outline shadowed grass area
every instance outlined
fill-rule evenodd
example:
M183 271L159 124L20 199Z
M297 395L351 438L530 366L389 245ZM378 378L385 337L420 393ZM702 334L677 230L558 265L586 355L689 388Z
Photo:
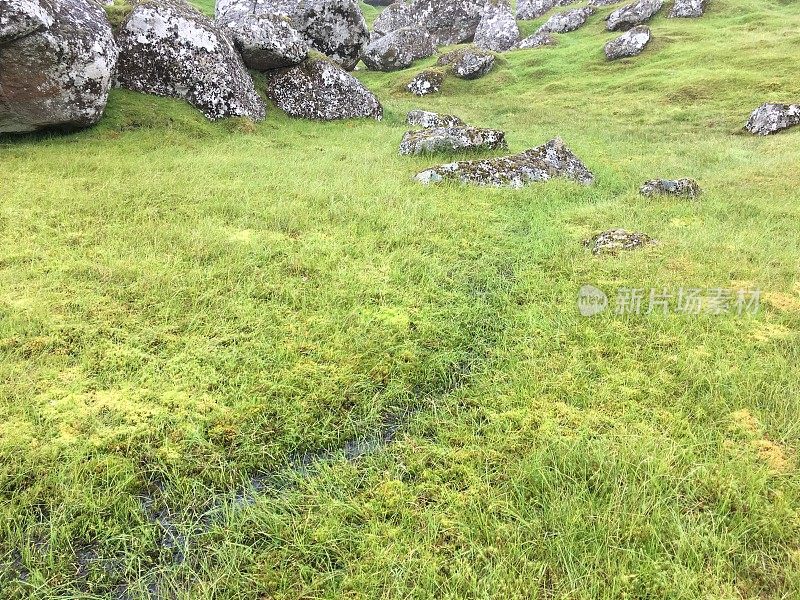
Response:
M0 589L2 598L408 598L792 598L800 593L798 461L800 386L800 247L797 242L800 129L763 139L741 133L749 112L764 101L799 101L800 5L781 1L713 0L702 20L653 19L653 41L641 57L607 64L602 54L605 8L554 48L506 53L494 73L476 82L447 78L441 96L412 100L402 86L434 58L397 74L357 73L385 104L385 120L321 124L290 120L273 108L265 122L208 122L184 103L116 90L101 125L81 134L0 139L0 485ZM405 112L414 107L458 114L472 124L505 129L513 153L560 135L597 176L592 188L557 181L516 191L418 186L410 177L438 159L397 156ZM578 316L574 298L585 283L610 293L619 288L762 288L759 315ZM579 242L613 225L646 232L660 244L616 257L593 257ZM705 191L698 201L643 198L636 191L645 178L694 176Z

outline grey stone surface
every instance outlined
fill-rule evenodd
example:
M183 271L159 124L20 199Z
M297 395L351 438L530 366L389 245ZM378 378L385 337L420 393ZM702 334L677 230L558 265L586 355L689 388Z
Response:
M589 17L595 13L593 7L584 7L582 8L574 9L556 14L552 16L538 29L536 33L567 33L576 30L585 24Z
M469 42L473 40L483 12L485 0L413 0L410 5L410 11L414 22L428 31L434 39L437 46L441 46Z
M373 37L377 37L382 36L399 29L416 25L411 13L409 5L406 2L398 1L385 8L375 20L373 24Z
M470 151L507 149L507 145L504 132L492 129L486 129L464 126L452 127L428 128L417 131L410 131L405 134L400 146L400 155L415 155L433 153L444 153L458 151Z
M448 66L454 75L460 78L470 80L477 79L486 75L493 69L496 61L494 54L490 52L472 46L455 50L440 56L437 62L438 66Z
M644 183L640 189L640 194L644 196L656 196L661 195L692 198L700 196L702 192L700 187L695 180L687 178L677 179L678 180L660 179L650 180Z
M769 135L794 126L800 125L800 104L789 104L765 103L752 113L745 127L750 132L757 135Z
M367 48L362 57L363 61L369 69L380 71L393 71L406 68L416 60L431 56L435 53L436 49L433 39L426 31L412 27L406 27L391 32L372 41Z
M580 0L517 0L517 11L516 18L520 20L530 20L538 18L554 8L576 3Z
M700 17L704 14L707 4L706 0L675 0L673 6L668 15L669 18L696 18Z
M421 72L414 76L411 81L407 84L406 89L415 96L425 96L439 92L444 82L444 74L437 70L429 69Z
M499 52L510 50L520 41L520 31L507 0L488 0L475 34L474 41L476 47Z
M547 32L542 32L540 33L536 33L522 40L517 44L516 49L529 49L547 46L553 46L557 45L557 39L555 35Z
M406 124L414 126L419 126L425 128L454 127L463 126L466 124L458 117L453 115L443 114L421 110L413 110L408 113L406 120Z
M584 247L589 248L594 255L607 254L615 255L621 251L627 251L658 243L658 242L646 234L639 232L630 232L620 228L615 228L597 234L589 239L583 241Z
M357 0L302 0L292 15L292 23L305 37L310 47L319 51L347 70L353 70L370 41L370 34Z
M641 53L649 42L651 38L651 32L649 27L645 26L638 26L631 29L615 39L610 41L605 45L604 50L606 57L610 60L615 60L623 58L635 56Z
M663 5L663 0L639 0L636 2L622 7L616 10L609 15L606 20L606 26L607 30L612 31L620 30L625 31L650 20L654 15L660 11Z

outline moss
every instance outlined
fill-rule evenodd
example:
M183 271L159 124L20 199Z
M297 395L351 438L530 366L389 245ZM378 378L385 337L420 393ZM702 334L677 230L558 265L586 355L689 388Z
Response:
M128 0L113 0L113 4L104 6L107 15L112 27L116 31L121 26L133 9L133 4Z

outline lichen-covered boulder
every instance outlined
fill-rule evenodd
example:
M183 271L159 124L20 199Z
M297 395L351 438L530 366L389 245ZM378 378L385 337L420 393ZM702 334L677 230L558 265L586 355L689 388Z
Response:
M434 39L437 46L442 46L468 42L473 40L484 9L485 0L412 0L409 9L414 23L426 29Z
M94 0L0 0L0 132L19 133L51 128L77 129L97 124L105 110L118 54L112 31L104 10Z
M427 128L419 131L408 131L400 144L400 155L415 155L433 153L444 153L458 151L470 151L507 149L507 145L504 132L498 130L460 126L454 127Z
M687 178L677 179L678 180L660 179L650 180L644 183L639 190L641 195L650 197L660 195L693 198L698 197L702 192L700 187L695 180Z
M577 0L517 0L517 19L522 20L530 20L535 19L543 15L553 8L574 3Z
M704 14L706 6L706 0L675 0L674 4L668 15L669 18L696 18L700 17Z
M362 59L369 69L380 71L393 71L407 68L416 60L432 56L436 50L433 40L427 32L418 28L406 27L391 32L372 41L364 53Z
M407 91L416 96L425 96L439 92L444 82L444 74L440 71L433 69L427 69L415 75L406 87Z
M442 114L421 110L413 110L408 113L406 120L406 124L414 126L419 126L425 128L456 127L463 126L466 124L458 117L453 115Z
M535 182L548 181L557 177L569 179L583 185L590 185L594 180L593 174L566 146L561 139L557 138L541 146L515 155L476 161L463 161L446 164L419 173L414 179L424 184L454 181L484 186L520 188Z
M381 12L375 20L373 24L373 37L379 37L400 29L416 25L411 13L409 5L405 2L401 0L393 3Z
M221 29L229 34L247 66L253 70L264 71L289 66L302 62L308 54L308 47L303 36L291 26L288 17L267 11L254 13L251 0L241 0L217 17L217 23Z
M615 255L620 251L627 251L658 243L658 242L648 235L640 232L629 232L624 229L618 228L614 228L597 234L583 242L584 247L591 249L592 253L596 255L605 254L610 254Z
M547 46L555 46L557 43L557 38L552 34L548 32L539 32L541 33L536 33L522 40L516 45L515 49L529 49Z
M613 60L635 56L641 53L649 42L651 38L651 32L649 27L645 26L637 26L626 32L619 37L610 41L605 45L604 50L606 56L608 60Z
M370 41L370 34L364 17L356 0L303 0L291 16L293 25L305 36L310 46L322 53L347 70L353 70Z
M262 121L267 108L256 92L252 79L229 37L218 29L217 25L183 0L150 0L137 4L119 28L117 38L120 51L117 79L120 86L139 92L184 99L212 120L228 117L244 117Z
M458 77L463 79L472 80L482 77L489 73L495 65L496 58L493 53L473 47L466 47L449 52L439 57L437 64L440 66L448 66L453 74Z
M520 41L520 31L507 0L489 0L486 5L481 19L475 33L474 42L476 47L499 52L510 50Z
M576 30L585 24L589 17L595 13L593 7L584 7L559 13L553 15L537 30L536 34L549 33L567 33Z
M796 104L787 104L765 103L752 113L745 127L750 132L757 135L769 135L794 126L800 125L800 105Z
M267 81L267 95L279 108L292 117L320 120L335 120L357 118L370 118L381 120L383 113L383 108L377 98L355 78L329 59L318 56L312 56L299 65L270 72Z
M651 19L663 6L663 0L639 0L636 2L625 6L611 13L606 20L606 27L608 31L627 30L644 23Z

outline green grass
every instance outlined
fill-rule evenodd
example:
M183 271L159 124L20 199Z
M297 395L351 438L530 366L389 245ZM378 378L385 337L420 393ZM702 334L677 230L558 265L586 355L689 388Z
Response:
M434 58L395 74L358 72L385 104L384 122L313 123L290 120L273 108L264 124L237 120L212 124L183 103L115 90L102 124L81 134L0 140L0 597L10 598L226 598L796 598L800 593L800 418L800 247L796 241L800 211L800 129L764 139L741 134L749 112L764 101L799 101L800 4L785 1L715 0L703 20L653 20L653 41L641 57L609 64L602 57L604 9L555 47L505 54L493 74L472 83L448 78L440 96L416 101L405 94L403 84ZM438 159L397 156L406 110L419 107L458 114L473 124L504 129L514 153L560 135L597 175L591 188L556 181L518 191L418 186L410 177ZM761 287L764 308L758 316L578 316L574 296L588 282L610 291L620 287ZM592 257L580 240L614 225L647 232L661 244L617 257ZM640 198L637 188L648 177L695 177L706 192L697 202ZM341 450L349 440L386 435L389 421L400 422L395 439L352 461ZM271 485L239 499L255 475ZM317 452L325 458L299 470L299 456Z

